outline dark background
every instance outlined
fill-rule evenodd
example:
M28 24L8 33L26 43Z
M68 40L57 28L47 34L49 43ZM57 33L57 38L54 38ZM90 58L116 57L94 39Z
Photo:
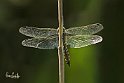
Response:
M69 49L71 57L71 65L70 69L65 63L65 83L124 83L124 43L124 15L124 0L64 0L64 25L66 29L70 27L86 25L99 22L104 25L104 29L98 34L102 36L104 40L101 43L83 48L77 49ZM58 25L57 12L57 0L0 0L0 83L58 83L58 64L57 49L53 50L42 50L31 48L24 47L21 45L21 41L27 38L29 38L19 33L18 31L21 26L25 26L48 27L52 27L57 29ZM18 73L21 77L17 79L6 78L6 72L12 73L13 72Z

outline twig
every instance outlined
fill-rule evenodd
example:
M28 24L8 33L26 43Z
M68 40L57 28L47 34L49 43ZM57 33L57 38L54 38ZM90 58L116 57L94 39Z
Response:
M62 0L58 0L58 14L59 28L59 34L58 32L59 38L59 42L58 51L59 65L59 83L64 83L64 62L63 49L63 38L62 40L63 36L63 9L62 11L63 8L62 3L63 5Z

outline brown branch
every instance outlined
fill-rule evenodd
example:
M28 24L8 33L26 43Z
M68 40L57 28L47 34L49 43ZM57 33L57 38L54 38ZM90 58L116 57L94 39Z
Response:
M58 30L59 30L58 36L59 34L59 41L58 52L59 66L59 83L64 83L64 62L63 49L63 12L62 8L63 10L62 3L63 5L62 0L58 0L58 16L59 26Z

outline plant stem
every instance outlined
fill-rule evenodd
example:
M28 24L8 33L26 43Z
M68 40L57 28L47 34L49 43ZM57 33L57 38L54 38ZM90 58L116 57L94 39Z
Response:
M59 34L59 41L58 52L59 66L59 83L64 83L64 62L63 49L63 9L62 11L63 8L62 3L63 5L62 0L58 0L58 16L59 26L58 30L59 30L58 36Z

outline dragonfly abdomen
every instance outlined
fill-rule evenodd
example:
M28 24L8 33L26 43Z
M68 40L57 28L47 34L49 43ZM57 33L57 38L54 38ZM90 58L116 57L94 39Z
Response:
M63 46L64 46L64 57L66 64L68 64L70 67L70 57L67 45L65 42Z

